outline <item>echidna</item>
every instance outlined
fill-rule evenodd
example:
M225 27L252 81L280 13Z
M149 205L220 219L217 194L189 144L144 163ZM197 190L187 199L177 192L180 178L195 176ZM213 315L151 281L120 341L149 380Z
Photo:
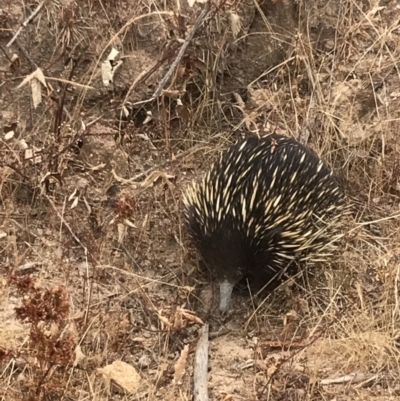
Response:
M194 183L187 191L184 197L184 215L189 234L203 259L214 271L220 284L220 312L224 313L228 310L233 287L245 276L250 275L266 282L281 278L291 261L312 260L324 260L335 246L333 239L338 232L342 215L347 210L345 197L330 170L312 151L295 140L278 134L272 134L261 138L253 137L243 140L226 150L200 183Z

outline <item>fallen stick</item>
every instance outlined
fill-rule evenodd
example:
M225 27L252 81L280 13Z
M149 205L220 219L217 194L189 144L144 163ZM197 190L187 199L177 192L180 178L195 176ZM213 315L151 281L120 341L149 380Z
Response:
M10 47L22 31L35 17L39 12L45 3L45 1L42 1L27 19L22 23L20 27L17 31L13 36L11 40L7 43L6 48Z
M198 29L209 12L210 6L209 1L204 7L197 19L192 29L189 33L177 55L177 56L164 77L159 84L152 98L153 99L158 98L167 82L171 77L182 58L197 29Z
M367 376L366 374L362 373L352 373L354 374L350 374L335 378L321 380L320 383L322 385L338 384L351 383L356 383L363 382L363 381L371 379L372 376Z
M209 327L207 323L199 330L199 340L197 345L195 357L194 374L194 386L193 384L194 392L193 390L194 395L193 400L196 401L209 401L208 392L208 353L209 341L208 337L209 333Z

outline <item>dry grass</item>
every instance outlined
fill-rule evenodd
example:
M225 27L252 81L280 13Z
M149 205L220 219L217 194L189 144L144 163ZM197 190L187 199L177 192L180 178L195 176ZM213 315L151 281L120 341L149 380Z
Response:
M0 391L1 400L66 399L191 399L191 360L202 319L212 322L210 387L212 400L318 400L322 399L371 400L396 399L399 395L399 329L400 159L399 120L400 10L395 1L301 1L295 14L292 1L256 3L244 0L219 2L191 42L183 60L159 100L150 100L200 12L199 6L190 8L186 1L46 1L38 16L25 28L10 48L5 47L12 35L39 4L32 0L21 3L5 1L0 18L0 106L3 130L0 139ZM311 133L308 144L335 169L355 206L355 212L335 259L285 284L266 298L235 294L236 313L225 323L206 313L209 302L208 277L196 271L196 256L186 241L181 219L181 194L188 180L201 175L221 150L244 134L262 134L271 130L298 138ZM121 360L138 372L142 380L114 387L101 369ZM39 107L33 109L30 85L17 89L18 84L38 66L47 78ZM113 86L103 87L100 68L113 46L121 52L123 63L115 73ZM175 366L186 343L191 351L181 383L173 383ZM357 374L363 379L358 383L323 384L322 380ZM56 315L42 314L50 304ZM130 385L136 389L129 395L123 393ZM295 26L300 20L301 34Z

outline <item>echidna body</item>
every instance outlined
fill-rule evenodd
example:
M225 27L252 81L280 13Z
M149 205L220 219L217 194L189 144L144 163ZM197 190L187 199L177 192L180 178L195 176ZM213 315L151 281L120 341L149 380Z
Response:
M200 183L195 183L188 190L184 198L184 213L189 234L204 260L214 271L220 284L220 311L224 313L228 310L233 287L246 275L258 276L265 283L281 276L292 260L318 260L325 259L335 245L331 242L339 228L339 221L346 208L345 198L330 170L313 152L293 139L275 134L261 138L252 137L241 141L225 151Z

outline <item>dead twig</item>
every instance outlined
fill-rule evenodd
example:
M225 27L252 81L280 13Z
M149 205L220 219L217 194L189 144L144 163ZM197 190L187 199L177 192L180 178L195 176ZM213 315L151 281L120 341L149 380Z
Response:
M45 2L45 1L46 0L42 1L27 19L22 23L20 27L17 31L13 36L11 40L7 43L6 47L9 48L17 38L22 31L34 18L39 12L43 6Z
M32 70L38 69L39 67L36 63L30 56L26 49L25 48L17 38L13 39L16 43L21 52L22 52L27 60L28 60L32 67ZM7 22L6 26L11 29L10 25Z
M172 64L164 77L159 84L152 98L155 99L159 97L164 87L174 72L181 60L185 52L195 33L200 26L207 15L210 9L210 3L208 2L203 9L200 14L184 42L176 58Z
M339 384L350 383L356 383L363 382L367 380L370 380L377 375L367 375L364 373L352 373L354 374L350 374L335 378L329 379L324 379L320 381L321 386L322 385Z

